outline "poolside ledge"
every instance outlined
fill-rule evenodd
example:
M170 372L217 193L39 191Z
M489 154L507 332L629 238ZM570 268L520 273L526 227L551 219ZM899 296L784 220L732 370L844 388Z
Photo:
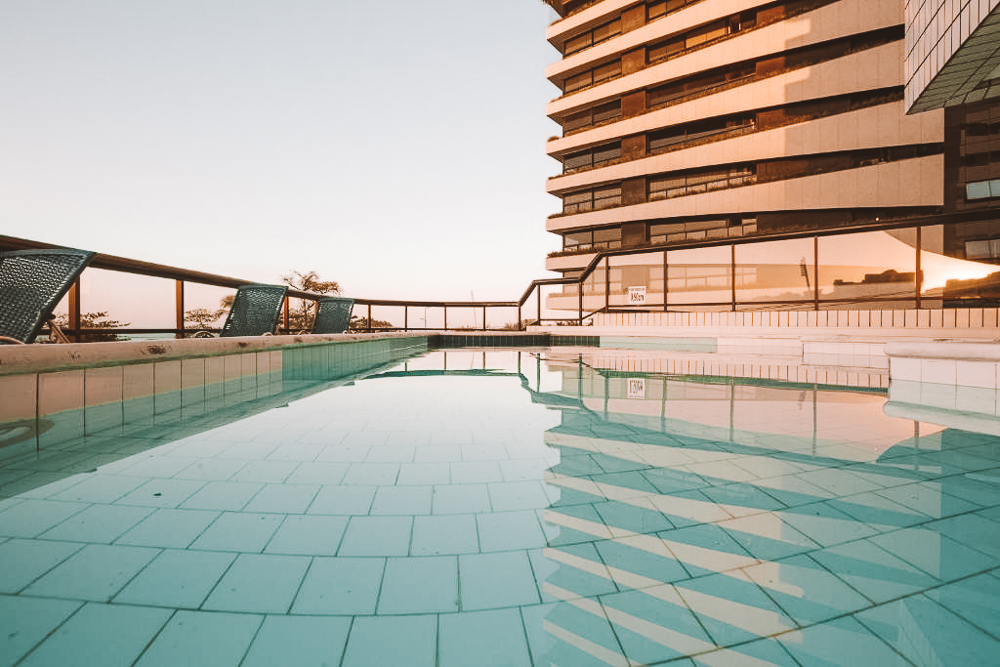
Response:
M207 357L326 344L353 344L376 340L401 338L426 339L429 333L320 334L222 338L172 339L152 341L125 341L58 344L0 345L0 375L8 375L121 365L146 361L162 361L198 357Z

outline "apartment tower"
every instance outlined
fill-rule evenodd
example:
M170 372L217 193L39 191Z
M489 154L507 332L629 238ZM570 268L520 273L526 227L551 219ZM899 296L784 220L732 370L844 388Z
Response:
M958 174L961 127L952 127L952 158L947 158L945 111L939 108L908 115L904 63L906 54L904 2L893 0L547 0L559 17L548 28L547 39L563 55L546 73L562 93L548 105L547 114L561 126L561 135L548 140L547 153L561 163L561 173L549 179L548 191L561 199L561 210L548 218L547 229L561 237L561 249L548 257L547 268L575 278L588 267L598 251L637 251L590 270L587 311L606 305L627 307L630 289L642 288L646 301L689 309L855 307L872 300L920 307L921 298L943 303L947 273L978 280L993 270L925 260L926 255L997 264L1000 250L989 243L1000 235L989 205L969 205ZM576 294L570 290L549 300L552 307L576 310Z

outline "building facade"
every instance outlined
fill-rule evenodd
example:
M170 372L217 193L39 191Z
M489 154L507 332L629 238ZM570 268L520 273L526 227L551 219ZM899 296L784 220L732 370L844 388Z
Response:
M559 16L548 29L547 38L563 57L547 69L548 78L561 92L546 109L563 131L548 141L547 153L561 163L561 172L548 181L548 191L562 201L561 211L549 217L546 229L560 236L562 248L549 256L546 267L569 277L586 276L582 297L573 286L549 299L551 307L570 310L653 305L688 310L791 308L920 307L974 297L985 301L1000 296L1000 218L989 182L1000 177L968 157L971 145L985 153L987 166L1000 156L1000 105L990 102L908 114L907 74L920 68L907 63L906 13L902 2L856 0L548 0ZM592 263L600 251L616 251L613 257Z

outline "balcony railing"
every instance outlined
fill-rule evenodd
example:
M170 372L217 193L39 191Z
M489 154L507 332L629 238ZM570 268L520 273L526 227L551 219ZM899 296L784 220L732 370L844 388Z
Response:
M1000 303L1000 256L968 261L940 254L939 240L953 216L943 215L905 222L770 235L766 238L729 238L596 252L587 265L570 277L533 280L517 301L426 301L355 298L353 331L436 331L441 330L512 331L543 323L584 325L598 313L617 312L866 309L911 309L951 307L997 307ZM174 280L174 328L88 328L82 326L79 280L68 295L69 324L65 332L76 340L94 333L191 335L201 328L185 327L185 284L192 283L234 289L253 281L189 270L97 253L89 268ZM0 251L47 248L58 246L0 235ZM374 309L401 308L401 316L380 326ZM291 289L288 298L316 301L323 295ZM288 299L278 333L298 333L290 327ZM488 316L501 310L517 317L499 324ZM473 314L472 325L456 322L455 313ZM442 326L431 326L431 313Z
M354 296L354 309L352 314L361 320L352 324L353 331L427 331L453 328L483 331L523 330L528 325L567 320L548 316L543 305L542 289L551 285L575 284L576 280L551 279L533 281L520 300L507 302L493 301L430 301L375 299ZM126 327L96 328L83 326L80 281L76 281L67 295L68 323L63 330L72 340L80 340L88 334L169 334L181 339L205 328L185 326L185 286L190 283L232 289L257 281L190 270L106 254L97 253L87 269L98 269L171 280L175 283L173 305L175 327ZM290 327L290 298L316 302L324 295L289 288L279 323L278 333L288 334L297 333L298 329ZM49 243L0 235L0 251L40 249L60 247ZM391 326L372 326L380 321L375 308L394 308L403 312ZM487 315L504 309L512 316L516 310L516 318L498 324ZM457 321L456 312L465 316L461 325ZM441 326L428 325L432 320L441 322ZM422 312L418 318L412 311ZM449 313L453 319L449 328ZM472 324L468 324L470 311Z

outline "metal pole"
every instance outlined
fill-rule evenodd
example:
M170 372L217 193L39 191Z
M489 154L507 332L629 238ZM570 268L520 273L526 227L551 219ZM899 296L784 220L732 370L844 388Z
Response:
M68 322L70 327L73 332L71 338L72 342L80 342L82 338L80 333L81 323L81 300L80 277L71 286L68 295Z
M814 275L813 279L814 285L814 310L819 311L819 282L818 278L819 258L819 237L814 235L814 260L813 264L814 270Z
M408 306L404 306L404 332L409 330L408 329Z
M372 329L372 307L370 302L367 307L367 317L368 321L367 325L367 332L371 333Z
M517 331L524 331L522 316L522 308L519 302L518 306L517 323Z
M668 309L668 274L667 251L663 251L663 309L665 313Z
M536 287L537 293L537 318L538 324L541 324L542 317L541 294L541 285Z
M583 320L584 300L583 296L584 292L584 281L581 277L577 284L578 288L578 296L579 318L578 326L583 326Z
M917 226L916 229L916 243L915 251L916 255L915 268L915 304L917 309L922 309L922 304L921 296L922 288L922 269L921 262L922 240L922 227Z
M737 299L736 294L736 244L731 244L731 270L730 274L731 284L731 311L736 312L736 303Z
M608 312L610 307L610 270L609 257L605 256L605 312Z
M184 280L177 279L175 282L175 305L176 309L175 318L177 332L175 334L176 339L184 339L184 326L185 322L184 311Z
M444 330L448 330L447 319L447 305L443 305L443 322Z

